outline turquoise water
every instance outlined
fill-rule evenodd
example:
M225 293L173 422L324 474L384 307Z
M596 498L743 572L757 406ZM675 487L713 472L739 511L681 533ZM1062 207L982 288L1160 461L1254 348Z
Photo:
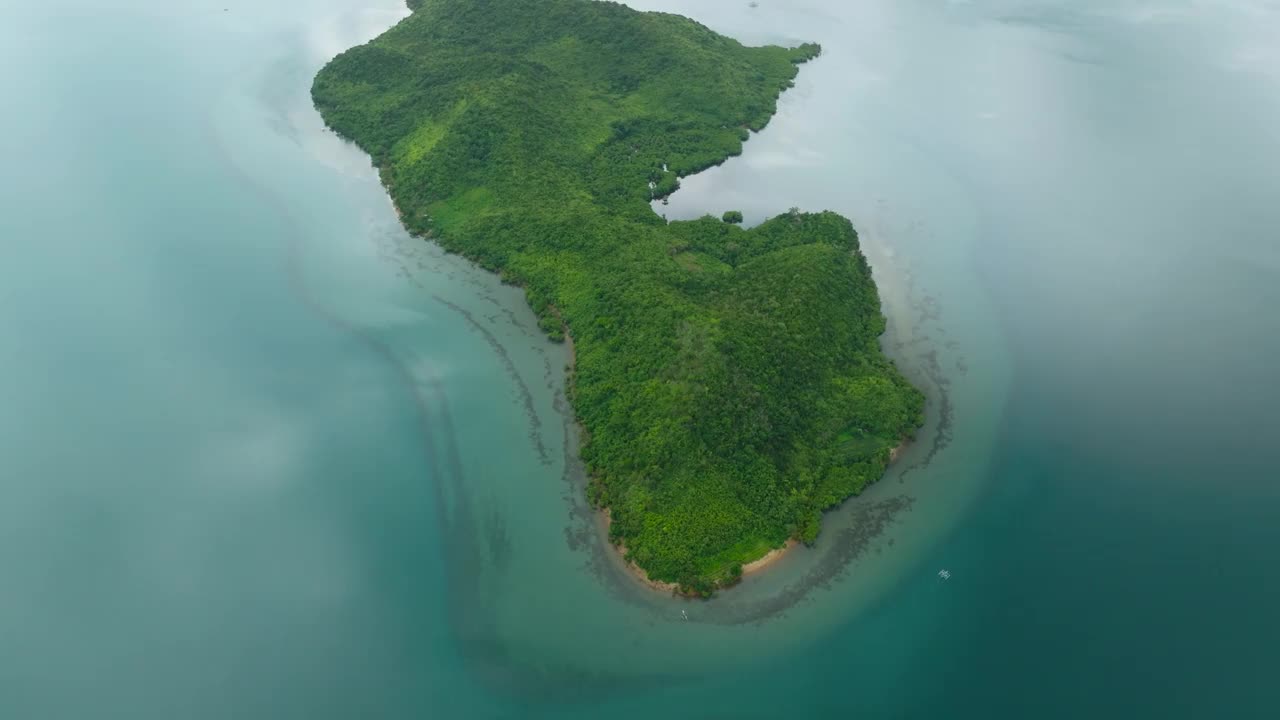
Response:
M0 368L0 716L20 718L681 717L1272 717L1271 680L1280 664L1280 586L1270 557L1280 538L1273 366L1280 346L1280 135L1280 8L1264 2L766 2L646 0L636 6L681 12L749 42L821 41L825 48L743 156L692 179L659 211L674 219L737 208L755 221L790 207L839 210L855 220L886 300L888 351L930 394L929 425L881 483L828 517L821 540L707 604L668 599L635 586L601 544L597 519L583 507L563 397L564 348L542 341L519 292L403 233L365 157L323 129L306 96L312 74L331 55L377 34L404 14L399 0L290 0L274 3L56 2L0 8L0 86L10 101L0 119Z

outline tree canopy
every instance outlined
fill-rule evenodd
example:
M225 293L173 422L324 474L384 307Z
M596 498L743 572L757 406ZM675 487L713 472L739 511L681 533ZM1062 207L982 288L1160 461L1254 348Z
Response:
M413 14L373 42L345 51L316 76L312 96L328 125L370 153L409 228L523 286L544 330L555 339L571 332L577 353L569 394L584 433L581 455L591 476L589 496L612 513L611 536L649 576L700 594L738 579L740 566L793 538L811 542L819 532L820 514L883 475L891 450L922 423L923 398L884 356L877 341L885 326L874 281L850 221L836 214L790 212L747 230L730 217L667 223L649 204L679 188L679 179L739 154L750 131L764 127L802 63L818 56L819 47L747 47L686 18L591 0L412 0Z

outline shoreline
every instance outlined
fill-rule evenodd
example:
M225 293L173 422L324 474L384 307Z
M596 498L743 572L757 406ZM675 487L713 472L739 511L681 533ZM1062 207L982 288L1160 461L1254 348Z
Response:
M630 577L638 583L652 590L690 599L698 596L681 593L679 584L654 580L649 577L644 569L640 567L626 557L627 550L625 545L612 542L609 537L609 530L612 523L611 512L608 507L594 508L600 519L599 527L603 534L602 541L611 548L617 561ZM761 573L774 565L782 558L803 544L794 538L789 538L782 547L772 549L761 557L742 565L742 577ZM911 443L911 439L904 439L901 443L890 450L890 457L885 469L885 474ZM570 367L572 367L572 341L566 328L565 337L570 350ZM724 590L731 589L737 583L719 588ZM841 503L846 502L856 496L852 496ZM876 482L884 479L883 474ZM580 433L583 428L578 424Z
M793 538L789 538L782 547L772 549L764 555L757 559L742 565L742 576L745 577L749 575L758 573L768 568L790 551L802 543Z
M644 570L626 557L627 550L624 544L616 544L609 540L609 529L612 523L610 508L602 508L597 511L602 519L601 523L604 534L604 542L611 547L616 554L617 559L634 580L652 590L690 598L696 597L679 592L681 587L676 583L664 582L651 579ZM793 538L787 540L782 547L773 549L757 559L742 565L742 577L764 571L791 550L801 544Z
M612 543L609 538L609 532L612 522L610 508L597 508L597 513L601 519L600 526L603 531L603 542L610 548L625 571L637 582L653 590L679 596L684 596L679 591L679 584L659 581L649 578L645 571L626 557L627 551L625 545Z
M680 592L679 584L654 580L649 577L644 569L628 559L626 546L610 541L609 532L612 522L611 512L609 507L592 507L600 519L598 525L602 535L602 542L609 547L616 561L635 582L655 591L688 598L695 597ZM742 565L742 578L765 571L801 544L796 538L789 538L782 547L772 549L762 556ZM565 388L567 401L576 368L576 350L570 327L561 319L564 345L566 350L565 369L566 373ZM891 449L884 473L875 482L880 481L913 440L905 437L899 444ZM585 437L586 431L578 419L570 401L568 406L580 438ZM720 589L728 589L734 586L730 585Z

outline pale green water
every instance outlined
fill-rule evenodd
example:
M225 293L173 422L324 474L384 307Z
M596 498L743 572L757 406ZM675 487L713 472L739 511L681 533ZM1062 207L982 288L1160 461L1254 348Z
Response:
M0 716L24 718L673 717L1272 717L1271 680L1280 664L1280 582L1270 570L1280 534L1273 368L1280 344L1280 135L1280 8L1263 3L866 2L637 2L686 14L750 42L822 41L827 54L804 70L774 123L725 166L690 180L662 211L673 218L739 207L753 220L794 206L837 209L855 219L883 287L893 355L931 392L930 426L884 482L831 516L819 543L708 604L670 600L639 589L620 576L581 503L562 403L564 349L541 340L518 292L403 233L364 156L324 131L306 96L312 74L333 53L380 32L403 13L399 0L115 4L63 1L0 8L0 86L9 102L0 122L0 368Z

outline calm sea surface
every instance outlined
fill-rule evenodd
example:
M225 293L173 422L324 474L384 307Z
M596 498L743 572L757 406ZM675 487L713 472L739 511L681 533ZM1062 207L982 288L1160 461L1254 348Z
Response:
M750 43L822 42L824 48L742 156L692 179L659 212L674 220L739 208L751 223L793 207L836 210L854 218L880 283L890 324L884 346L930 396L928 425L883 482L828 516L820 541L709 603L668 599L638 587L621 572L583 500L563 391L565 348L543 341L519 291L404 233L365 156L324 129L307 96L312 75L333 54L376 35L406 14L400 0L0 2L0 545L0 718L826 718L1273 717L1280 660L1280 420L1280 49L1280 5L1266 0L1037 1L637 0L634 6L682 13Z

